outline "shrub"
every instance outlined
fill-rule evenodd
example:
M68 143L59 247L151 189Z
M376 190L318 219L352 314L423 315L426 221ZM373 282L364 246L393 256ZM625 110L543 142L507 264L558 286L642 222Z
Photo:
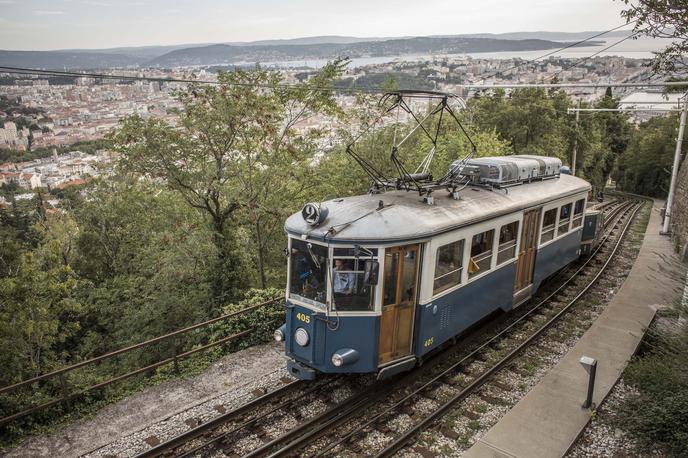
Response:
M625 382L635 387L640 394L627 398L621 405L617 415L620 426L632 435L644 450L660 452L669 456L682 457L688 456L688 334L685 326L679 325L673 328L667 328L649 333L645 344L647 348L646 352L630 364L624 374Z

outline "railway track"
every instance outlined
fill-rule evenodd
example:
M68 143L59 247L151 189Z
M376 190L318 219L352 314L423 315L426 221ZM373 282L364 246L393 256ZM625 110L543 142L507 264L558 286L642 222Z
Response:
M501 322L502 328L487 340L469 337L457 346L435 356L422 367L391 382L373 383L371 377L325 378L315 383L291 382L244 405L169 440L138 455L142 457L159 456L200 456L223 453L230 456L284 456L295 455L318 456L364 453L356 444L366 437L378 433L385 437L393 436L374 452L381 456L389 456L404 447L407 442L484 384L559 320L599 278L611 261L640 206L637 201L618 200L609 202L604 206L606 235L593 256L580 266L566 269L566 279L557 286L536 304L524 305L519 312ZM413 403L426 401L440 406L402 431L394 431L387 424L401 413L417 417ZM592 278L564 304L557 300L582 274ZM275 435L268 426L283 422L286 431ZM321 408L310 409L310 414L300 414L303 405L317 403ZM331 396L337 390L353 392L350 396ZM610 251L605 261L597 259L606 250ZM592 276L588 271L601 265Z

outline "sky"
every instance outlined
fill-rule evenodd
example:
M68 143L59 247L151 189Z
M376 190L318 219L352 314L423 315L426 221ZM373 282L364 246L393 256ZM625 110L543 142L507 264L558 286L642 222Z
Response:
M367 37L417 36L441 34L494 33L525 31L559 31L574 32L610 29L624 22L620 15L624 4L619 0L398 0L391 1L359 0L332 1L317 0L0 0L0 49L13 50L88 49L133 46L230 42L328 35Z

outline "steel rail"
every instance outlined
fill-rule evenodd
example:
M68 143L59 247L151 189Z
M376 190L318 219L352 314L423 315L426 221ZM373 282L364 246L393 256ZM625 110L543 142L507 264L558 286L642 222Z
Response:
M394 440L375 456L380 457L389 457L403 448L410 439L414 437L440 417L456 403L462 400L481 386L496 372L504 368L511 360L556 323L597 281L605 271L617 252L638 211L643 205L639 203L629 209L631 213L610 255L592 280L561 310L534 333L493 366L482 374L461 391L455 395L431 414Z
M228 422L233 418L237 417L251 410L266 404L272 400L287 393L294 388L302 384L301 380L295 380L248 402L205 423L176 436L152 448L135 455L136 458L147 458L159 456L191 441L211 430L220 426ZM251 423L256 420L250 420Z
M348 398L322 413L245 455L247 457L265 456L276 457L288 455L305 444L320 437L332 428L346 420L376 399L381 399L386 395L385 384L377 383ZM136 456L141 457L157 456L197 437L227 421L227 416L222 416L226 419L219 417L210 423L202 425L148 451ZM178 456L190 456L196 454L206 448L218 443L237 432L294 402L294 400L287 400L270 411L251 419L236 427ZM538 308L547 302L577 276L580 271L593 259L592 255L572 276L532 310L501 332L450 368L424 385L424 387L440 378L470 357L483 349L525 317L531 314L534 309ZM621 201L614 210L618 213L622 207L630 207L633 203ZM408 374L405 378L396 382L398 383L415 378L415 374ZM290 440L287 444L273 453L269 454L273 448ZM597 253L608 237L608 234L593 254ZM377 416L363 427L377 420L385 411ZM340 443L340 442L325 450L329 450ZM247 406L243 411L248 410L251 406ZM399 402L404 402L411 395Z

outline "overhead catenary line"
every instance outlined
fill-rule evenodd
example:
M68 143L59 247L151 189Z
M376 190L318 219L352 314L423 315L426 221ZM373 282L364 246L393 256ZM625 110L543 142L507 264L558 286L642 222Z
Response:
M273 85L254 83L224 83L217 81L156 77L137 76L91 73L57 71L15 67L0 66L0 73L19 74L38 76L54 76L81 77L98 79L185 83L194 84L205 84L263 88L283 88L304 89L296 85L286 84ZM490 84L472 83L456 84L457 87L482 89L499 88L509 89L514 88L590 88L613 87L680 87L688 85L686 81L649 81L632 83L620 82L590 83L522 83ZM314 86L309 89L316 91L334 91L375 93L381 94L389 91L377 88L341 88Z
M217 81L164 77L152 77L129 75L117 75L102 73L83 72L36 69L12 66L0 66L0 71L5 73L44 76L84 77L98 79L108 79L134 81L165 82L172 82L192 84L204 84L219 85L224 83ZM613 28L547 53L534 59L526 61L487 77L482 78L480 81L484 81L503 72L520 67L527 64L578 45L631 24L636 21L631 21ZM388 91L380 88L358 88L337 88L338 91L365 93L384 93ZM263 85L252 83L232 83L232 85L238 86L271 87L268 85ZM313 90L333 90L333 88L325 87L314 87ZM293 85L284 84L279 87L293 87Z
M683 110L680 108L568 108L566 113L585 112L677 112Z
M638 31L633 33L598 51L573 63L573 64L564 67L552 76L552 80L557 77L563 72L572 68L576 67L606 51L619 44L627 40L638 36L642 32Z
M47 77L52 76L80 78L88 78L110 80L133 81L159 82L164 83L176 83L214 85L225 85L239 87L247 87L271 89L272 88L297 89L302 89L302 87L291 84L278 84L274 85L257 83L246 83L238 82L226 83L219 81L184 78L140 76L102 73L50 70L8 66L0 66L0 73L16 74ZM337 91L367 93L381 93L386 91L376 89L356 88L346 88L324 87L313 86L309 89L316 91Z
M635 22L638 20L632 20L634 21L627 22L613 28L586 38L577 42L575 42L563 47L549 52L530 60L526 60L521 63L482 78L480 81L484 81L486 80L502 74L508 71L519 68L525 65L532 64L541 59L548 57L565 50L579 45L622 28Z

